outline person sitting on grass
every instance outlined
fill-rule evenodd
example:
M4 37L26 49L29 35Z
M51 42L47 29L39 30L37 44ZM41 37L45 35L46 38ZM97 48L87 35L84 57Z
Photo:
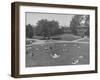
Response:
M57 52L56 48L50 47L49 46L50 52L50 56L53 58L59 58L60 56L61 55L57 54Z

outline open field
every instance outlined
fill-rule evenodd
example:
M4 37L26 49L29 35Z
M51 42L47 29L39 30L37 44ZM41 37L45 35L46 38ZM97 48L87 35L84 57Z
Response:
M86 37L82 38L81 38L77 36L69 35L66 34L58 36L63 38L61 39L63 40L45 40L33 39L28 39L32 41L33 40L33 42L31 44L27 45L26 46L26 67L45 66L53 66L68 65L76 65L89 64L89 38ZM54 57L57 56L56 58Z
M50 66L65 65L72 65L73 61L76 60L80 59L79 60L77 64L89 64L89 44L79 43L55 43L57 44L51 43L53 44L49 43L51 44L39 45L33 45L31 48L31 52L27 53L26 56L26 67L30 67L41 66ZM59 58L55 58L51 57L52 52L53 52L60 55L60 56ZM52 46L56 49L56 51L50 50L49 47ZM79 57L83 57L81 58L79 59Z

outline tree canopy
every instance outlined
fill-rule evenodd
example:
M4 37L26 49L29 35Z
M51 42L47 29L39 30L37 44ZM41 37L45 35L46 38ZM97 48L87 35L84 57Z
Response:
M39 20L37 23L36 30L36 34L41 36L48 37L52 36L53 35L57 34L57 30L59 29L59 23L57 21L51 20L53 21L49 21L46 19L41 19L43 20Z
M34 34L33 30L32 25L28 24L27 26L26 24L26 38L32 38Z
M72 31L72 33L76 35L77 33L76 27L79 26L80 26L81 19L81 15L75 15L72 20L70 24L70 27Z
M70 28L71 28L73 34L76 35L77 35L77 27L81 27L83 25L88 28L88 29L85 35L88 35L89 37L89 15L75 15L72 20L70 24Z

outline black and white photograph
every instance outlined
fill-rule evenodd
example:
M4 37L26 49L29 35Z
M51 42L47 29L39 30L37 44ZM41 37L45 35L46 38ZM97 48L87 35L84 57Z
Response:
M90 31L89 33L90 25L90 15L78 14L65 14L43 13L27 12L25 13L25 17L26 35L26 67L34 67L51 66L58 66L67 65L87 65L91 62L89 61L90 55L89 51L90 43Z

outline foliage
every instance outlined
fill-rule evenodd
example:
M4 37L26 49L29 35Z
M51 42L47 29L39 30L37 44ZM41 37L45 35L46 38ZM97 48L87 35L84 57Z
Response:
M80 26L81 19L81 15L75 15L72 20L70 24L70 28L71 28L73 34L76 35L77 35L77 32L76 27L79 26Z
M50 36L55 35L58 33L59 27L59 23L58 22L53 20L54 21L49 21L46 19L41 19L43 20L39 20L37 23L36 30L36 35L43 36L45 38L46 37L50 38Z
M86 20L85 24L88 28L87 32L84 34L87 35L89 37L90 36L89 31L90 33L89 28L89 24L90 20L89 15L86 16Z
M32 38L34 34L32 25L28 24L27 26L26 24L26 38Z
M76 35L78 34L77 29L77 27L83 27L81 26L86 27L87 27L87 30L84 34L84 35L89 36L89 15L75 15L72 20L70 24L70 27L73 34Z

